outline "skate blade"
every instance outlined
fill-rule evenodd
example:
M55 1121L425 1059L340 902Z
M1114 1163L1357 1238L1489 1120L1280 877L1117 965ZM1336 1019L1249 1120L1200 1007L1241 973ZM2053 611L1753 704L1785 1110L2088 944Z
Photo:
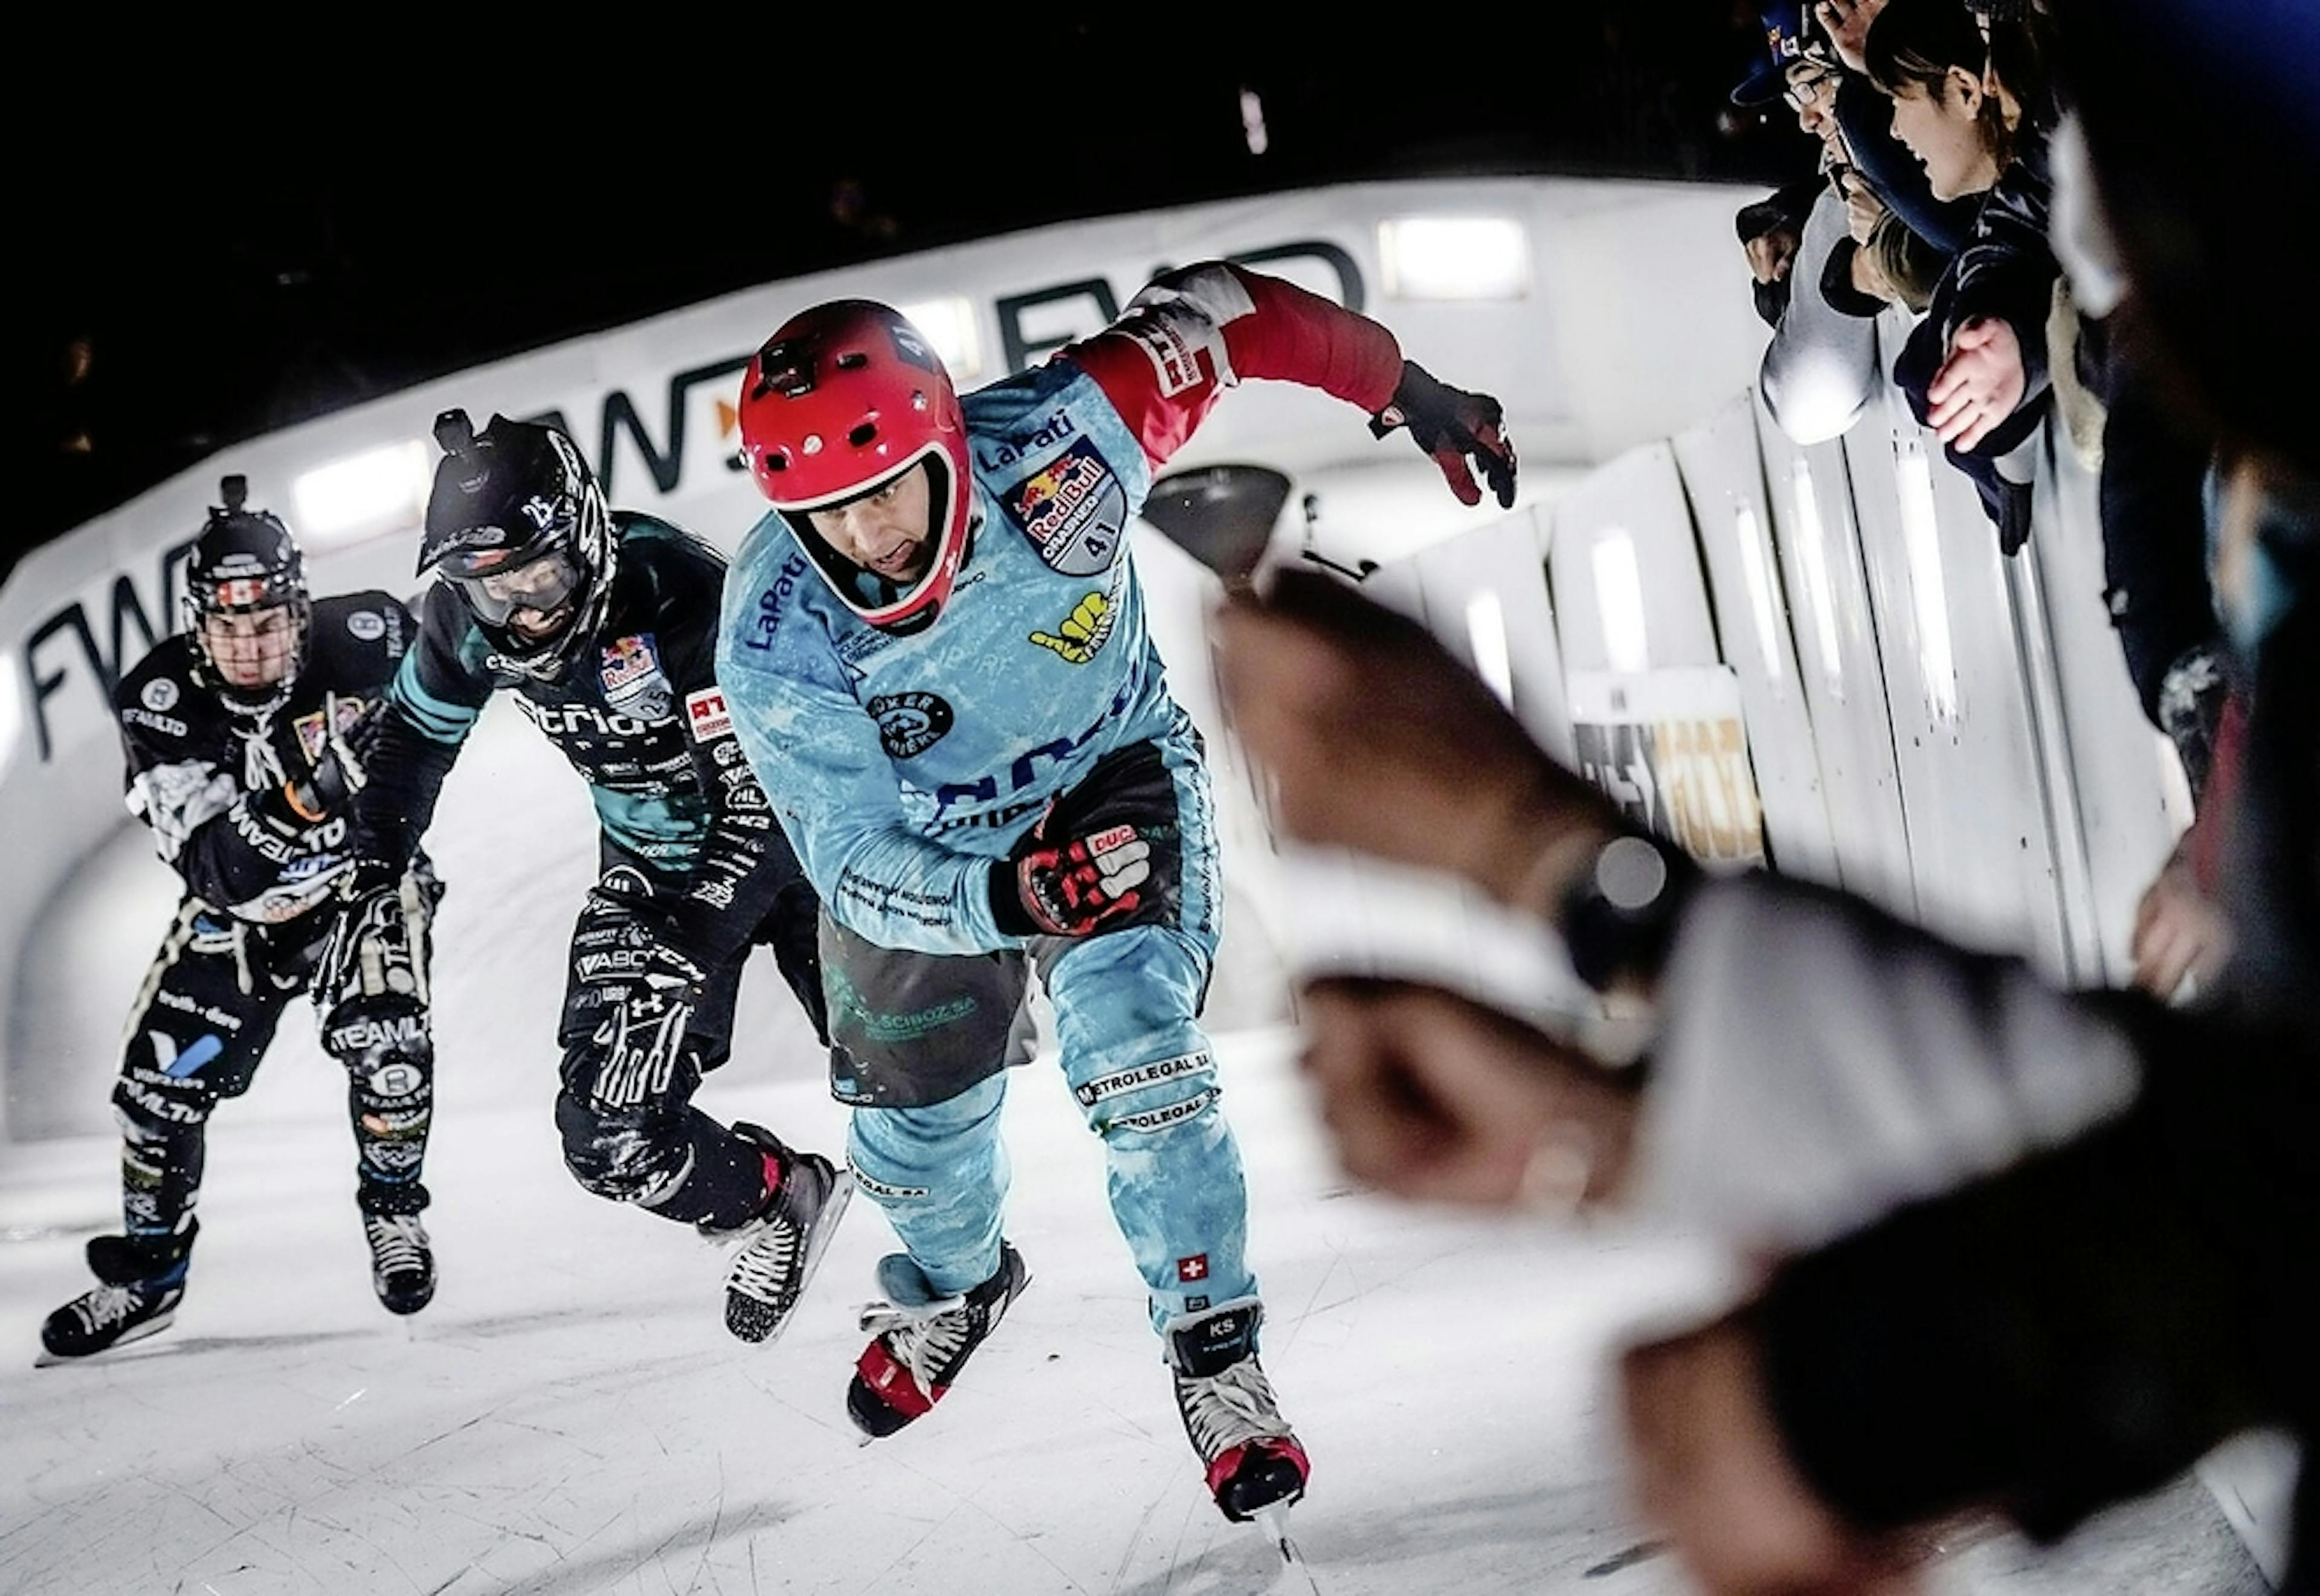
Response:
M61 1365L87 1364L167 1328L174 1321L173 1309L124 1333L105 1347L87 1354L67 1356L53 1354L44 1346L33 1362L36 1368Z
M1282 1562L1282 1581L1286 1582L1291 1571L1302 1576L1302 1584L1316 1596L1321 1596L1319 1585L1310 1567L1290 1537L1288 1527L1289 1512L1292 1501L1283 1501L1255 1510L1252 1520L1260 1528Z

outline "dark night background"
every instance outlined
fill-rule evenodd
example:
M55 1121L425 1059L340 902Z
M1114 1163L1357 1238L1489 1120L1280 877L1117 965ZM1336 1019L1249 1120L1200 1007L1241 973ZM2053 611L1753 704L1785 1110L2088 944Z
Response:
M681 50L607 38L596 57L510 33L479 43L455 14L412 13L425 39L371 49L358 28L315 38L143 41L133 61L95 35L23 53L28 79L10 106L20 313L12 318L17 494L0 566L232 442L469 366L765 281L1056 221L1344 180L1486 173L1552 173L1771 182L1808 168L1810 152L1786 117L1735 118L1725 96L1763 47L1752 3L1575 0L1538 8L1509 32L1506 9L1391 8L1355 41L1269 23L1201 38L1180 18L1161 28L983 11L980 25L875 17L814 41L774 26L770 42L707 33ZM1244 87L1262 97L1269 149L1251 154L1238 108Z

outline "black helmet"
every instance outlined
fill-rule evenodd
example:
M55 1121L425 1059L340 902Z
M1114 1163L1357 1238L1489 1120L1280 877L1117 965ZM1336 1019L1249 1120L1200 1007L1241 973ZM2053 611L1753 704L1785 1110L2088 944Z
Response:
M222 505L213 507L186 561L186 622L204 663L204 677L216 686L229 712L253 716L267 714L285 701L306 659L312 608L302 554L284 522L270 512L249 510L246 477L230 474L221 483Z
M430 492L417 572L440 568L495 649L495 664L545 681L560 677L584 640L594 634L609 599L614 562L609 516L601 491L573 440L559 429L497 416L479 433L463 409L451 409L438 415L433 432L444 453ZM544 628L511 624L519 613L551 623Z

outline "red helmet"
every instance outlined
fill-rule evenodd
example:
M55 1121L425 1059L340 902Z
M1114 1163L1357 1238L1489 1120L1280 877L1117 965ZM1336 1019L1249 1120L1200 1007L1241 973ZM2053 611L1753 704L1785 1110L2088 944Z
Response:
M745 376L739 413L743 455L761 491L781 513L841 601L865 623L888 630L916 630L931 622L950 592L970 543L973 487L964 417L950 379L925 338L898 312L877 302L840 299L802 313L779 328L753 358ZM848 559L815 533L806 514L876 490L924 461L930 470L930 562L922 575L901 587Z

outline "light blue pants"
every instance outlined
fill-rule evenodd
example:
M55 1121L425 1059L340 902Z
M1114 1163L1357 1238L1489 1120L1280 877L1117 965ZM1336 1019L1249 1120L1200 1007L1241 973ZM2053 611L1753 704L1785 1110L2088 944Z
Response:
M1221 1112L1213 1053L1197 1022L1217 942L1217 863L1207 781L1196 748L1165 745L1178 789L1183 828L1183 911L1177 926L1138 926L1076 941L1038 940L1029 949L1056 1015L1062 1068L1092 1128L1104 1141L1111 1211L1147 1288L1154 1325L1257 1291L1246 1259L1246 1195L1238 1147ZM1010 1168L1000 1132L1007 1075L1002 1070L945 1101L924 1106L855 1109L848 1149L863 1191L882 1207L912 1259L938 1291L964 1292L997 1272Z

